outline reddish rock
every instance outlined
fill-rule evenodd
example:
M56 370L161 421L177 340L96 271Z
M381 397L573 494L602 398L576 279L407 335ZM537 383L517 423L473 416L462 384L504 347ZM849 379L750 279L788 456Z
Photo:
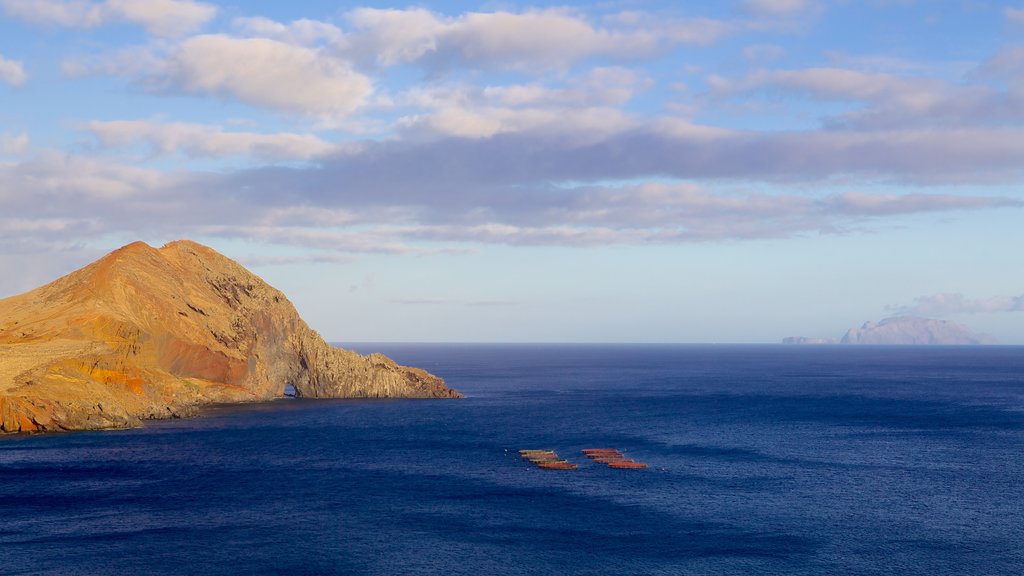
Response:
M260 401L282 396L287 383L293 385L298 396L324 398L381 397L456 398L462 396L428 371L398 365L380 353L365 356L330 346L302 320L286 297L238 264L207 247L188 241L178 241L157 249L140 242L127 245L79 271L25 294L0 300L0 432L137 426L141 420L193 414L197 405L214 402Z

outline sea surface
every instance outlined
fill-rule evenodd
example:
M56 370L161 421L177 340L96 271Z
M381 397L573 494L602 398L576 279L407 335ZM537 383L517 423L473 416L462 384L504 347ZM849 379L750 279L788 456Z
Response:
M723 575L1019 575L1024 573L1024 347L915 348L649 345L356 345L359 352L379 351L442 376L468 396L460 401L316 401L299 399L207 410L199 419L152 422L143 429L0 438L0 570L5 574L166 574ZM651 466L644 470L614 470L584 459L582 447L614 447ZM522 448L551 448L580 465L575 471L541 471L516 456Z

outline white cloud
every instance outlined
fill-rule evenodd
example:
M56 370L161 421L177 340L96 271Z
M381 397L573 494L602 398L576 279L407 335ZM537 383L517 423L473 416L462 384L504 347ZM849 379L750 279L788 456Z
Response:
M69 27L94 27L103 23L104 17L102 5L84 0L0 0L0 2L8 15L34 23L53 24Z
M490 67L532 72L567 68L570 64L591 57L626 59L650 54L676 43L709 43L728 31L730 27L722 22L706 19L678 22L645 20L641 23L621 18L614 28L597 28L579 12L563 9L531 10L518 13L500 11L487 13L470 12L455 18L446 18L424 9L386 9L360 8L347 13L347 20L354 30L342 43L347 52L365 61L372 61L381 67L424 60L435 66L446 66L454 63L472 67Z
M191 0L107 0L98 3L85 0L0 0L1 4L9 15L31 22L81 28L89 28L120 21L126 21L140 25L152 34L164 37L182 36L196 30L216 16L217 8L213 5Z
M432 12L418 7L406 10L359 8L348 13L346 17L349 23L355 30L352 37L346 40L349 50L373 60L384 67L418 60L426 54L437 50L439 38L447 28L447 24Z
M7 59L0 55L0 81L6 82L12 86L21 86L26 82L27 76L24 70L22 62L14 60Z
M189 0L107 0L104 5L105 9L114 18L118 18L139 24L152 34L165 37L177 37L194 31L215 17L217 9L214 5Z
M765 132L730 130L668 118L640 119L622 114L618 119L596 108L567 111L557 109L491 110L464 106L453 110L469 114L464 124L472 129L474 120L483 122L480 133L467 129L464 137L456 137L460 120L436 113L410 120L415 127L432 127L430 136L366 144L366 152L337 162L346 179L366 179L367 184L424 189L433 187L507 185L557 181L579 182L664 177L684 179L796 181L825 183L864 178L872 182L936 184L1014 182L1024 175L1024 128L909 128L870 130L783 131ZM441 166L451 166L451 175L437 168Z
M44 151L32 159L0 168L0 213L11 214L27 214L41 210L48 212L61 209L48 202L66 203L69 207L81 202L123 200L166 185L174 180L174 176L157 171L96 160L85 157L52 151ZM80 213L68 207L66 216L79 217Z
M246 132L226 132L219 126L134 120L130 121L90 121L85 124L85 129L94 135L104 147L123 147L144 143L156 154L183 154L190 157L215 158L231 156L244 156L272 160L303 160L322 156L338 151L337 146L310 134L279 133L269 134Z
M619 67L596 67L579 77L569 80L565 87L551 88L539 84L494 86L483 88L483 96L502 105L511 106L560 105L583 106L618 106L626 103L639 91L649 86L651 82L641 74L633 70Z
M911 126L979 126L994 123L1019 124L1024 107L1024 86L1011 85L1004 89L981 83L954 84L929 77L907 77L893 74L871 73L840 68L823 67L789 70L758 70L738 79L710 77L711 95L718 98L741 96L756 96L759 91L768 90L805 93L816 99L841 102L861 103L864 107L824 119L827 125L857 128L887 129ZM973 72L974 76L991 75L997 72L1007 74L1017 63L1015 51L1005 50Z
M338 230L288 226L224 226L213 225L200 228L196 232L208 236L254 239L273 244L352 254L412 254L425 255L449 252L449 250L425 248L417 245L389 226L373 226L341 231Z
M869 73L839 68L809 68L793 70L761 70L734 81L717 77L714 88L718 93L731 94L767 87L777 87L806 91L818 97L840 100L875 100L889 96L896 96L910 102L925 104L946 85L942 82L925 78L909 79L894 75Z
M271 244L300 246L335 253L432 253L463 250L476 243L548 245L592 245L683 242L787 237L864 229L898 215L1020 207L1020 202L1004 198L930 194L893 195L852 192L817 195L773 194L716 188L685 183L555 186L545 183L552 174L565 173L590 182L621 172L620 162L631 164L646 155L641 148L634 157L609 160L594 173L578 172L574 164L590 166L593 152L588 145L551 158L549 150L537 150L547 165L491 150L476 144L461 151L443 142L432 142L396 155L385 146L327 159L317 168L257 169L228 174L169 173L126 166L112 162L48 152L29 160L0 167L0 246L26 242L47 245L78 242L104 235L147 237L154 235L256 239ZM500 152L523 147L518 140ZM565 146L558 138L550 146ZM479 156L464 154L468 148Z
M579 77L570 79L560 86L551 86L539 83L498 85L484 87L462 86L458 87L442 86L412 89L397 96L393 103L418 111L401 117L397 125L408 133L451 135L475 138L490 137L499 134L519 132L550 133L575 141L582 137L591 139L596 135L603 136L624 130L637 122L618 108L651 83L646 77L625 68L593 68Z
M369 78L353 70L348 62L333 57L319 50L261 38L239 39L221 35L204 35L189 38L170 54L150 76L153 87L164 91L230 96L253 105L335 120L346 117L367 100L373 89Z
M871 194L860 192L847 192L828 197L822 200L822 206L832 212L852 216L871 217L932 212L990 208L1004 206L1024 206L1024 203L1006 198L1000 198L930 193L882 194Z
M744 7L756 13L774 15L788 14L803 11L817 6L817 2L810 0L744 0Z
M24 152L28 149L29 143L29 138L27 133L22 132L18 134L0 133L0 154L16 155Z
M1007 312L1019 312L1024 311L1024 295L1016 296L1000 296L978 299L969 299L958 293L943 293L917 297L912 305L889 307L901 314L928 316L946 316L960 314L998 313Z
M324 42L330 43L340 41L344 35L337 26L325 22L308 19L301 19L285 24L263 17L239 17L232 21L233 27L245 36L267 38L289 43L312 46Z
M1024 45L1018 44L1005 45L992 56L983 62L968 75L972 77L983 79L1005 79L1011 82L1021 83L1021 75L1024 71Z
M409 135L452 136L477 139L488 138L503 134L530 133L539 136L544 133L563 138L567 145L593 141L621 131L634 122L617 108L593 107L571 108L518 108L448 104L440 107L428 114L408 116L399 120L398 127Z
M1007 21L1016 24L1024 24L1024 8L1018 8L1008 7L1004 9L1004 14Z

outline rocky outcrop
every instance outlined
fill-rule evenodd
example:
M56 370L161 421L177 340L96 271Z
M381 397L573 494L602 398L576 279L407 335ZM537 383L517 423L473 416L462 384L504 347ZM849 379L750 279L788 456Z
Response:
M787 337L782 340L782 344L793 345L832 345L837 343L836 338L829 338L807 337L797 336L799 337Z
M401 366L379 353L364 356L329 345L301 319L287 297L238 264L207 247L188 241L177 241L157 249L140 242L123 247L92 264L50 284L21 295L0 300L0 432L23 432L132 427L147 419L189 416L203 403L262 401L283 396L285 385L293 385L297 396L319 398L387 397L454 398L462 396L437 377L419 369Z
M884 319L878 322L867 322L859 329L851 328L842 339L841 344L891 345L962 345L995 344L994 340L988 336L975 334L967 327L950 321L908 316L902 316Z

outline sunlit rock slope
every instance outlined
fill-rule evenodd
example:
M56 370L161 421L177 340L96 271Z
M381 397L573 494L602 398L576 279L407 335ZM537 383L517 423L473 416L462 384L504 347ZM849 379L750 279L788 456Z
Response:
M400 366L381 354L365 356L330 346L302 320L285 296L237 263L207 247L190 241L177 241L158 249L137 241L61 279L24 294L0 300L0 432L23 432L132 427L147 419L189 415L202 403L262 401L282 396L285 386L291 383L298 396L322 398L382 397L451 398L462 396L437 377L419 369Z

